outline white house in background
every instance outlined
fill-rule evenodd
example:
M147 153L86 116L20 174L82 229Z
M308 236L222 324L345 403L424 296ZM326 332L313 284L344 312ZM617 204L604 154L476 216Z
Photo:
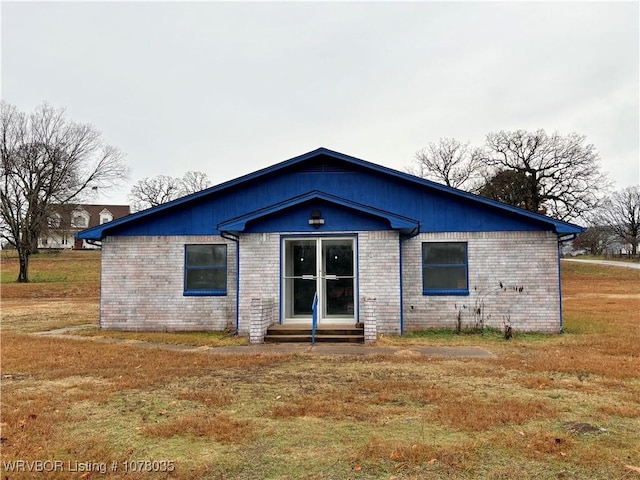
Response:
M105 205L83 204L73 204L69 205L52 205L52 213L49 218L47 231L38 239L38 249L96 249L100 247L94 243L90 243L85 240L76 239L75 235L80 231L92 227L102 225L130 214L130 205Z

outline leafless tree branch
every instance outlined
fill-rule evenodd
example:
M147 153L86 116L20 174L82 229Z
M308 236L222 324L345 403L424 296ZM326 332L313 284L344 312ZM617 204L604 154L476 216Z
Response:
M206 174L198 171L187 171L182 178L178 178L164 175L160 175L153 177L147 177L139 181L133 186L129 196L132 206L133 211L138 211L157 206L168 202L189 194L197 192L209 187L210 183Z
M454 188L461 188L473 191L479 178L481 164L477 152L470 149L468 142L464 144L452 138L443 138L437 143L430 143L424 148L416 153L413 165L408 170L412 174L438 182Z
M28 261L39 236L46 227L52 204L65 204L83 199L97 187L106 188L118 184L128 175L121 151L105 143L100 132L90 125L73 122L66 119L64 109L56 109L45 103L39 106L30 115L20 111L14 106L2 101L0 108L0 143L1 165L0 170L2 189L0 193L1 235L17 248L20 261L20 270L18 281L28 281Z

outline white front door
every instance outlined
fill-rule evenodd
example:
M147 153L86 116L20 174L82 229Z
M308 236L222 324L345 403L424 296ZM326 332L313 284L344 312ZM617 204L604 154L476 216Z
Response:
M355 321L357 305L355 301L356 281L356 258L353 237L300 237L284 239L283 246L282 284L283 288L283 323L311 323L313 295L318 293L318 323L351 323Z

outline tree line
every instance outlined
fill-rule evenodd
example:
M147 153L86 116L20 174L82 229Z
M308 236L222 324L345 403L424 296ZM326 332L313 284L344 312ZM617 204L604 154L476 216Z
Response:
M587 143L584 136L573 133L568 135L548 134L543 130L533 132L519 130L488 133L484 145L474 147L451 138L445 138L416 152L414 163L406 168L412 174L531 211L548 215L561 220L580 221L608 231L632 245L634 256L637 252L640 225L640 186L634 186L612 193L607 175L601 171L599 156L594 145ZM0 107L0 238L17 248L20 266L18 282L28 282L29 258L37 248L37 240L46 229L54 206L89 201L96 193L120 184L127 178L128 169L122 151L104 141L101 133L93 125L67 120L65 110L45 103L27 113L2 100ZM204 172L188 171L181 177L160 175L139 180L130 191L129 197L134 211L150 208L209 187L210 181Z
M579 222L589 226L589 230L582 235L578 242L594 236L596 231L601 241L606 237L609 242L614 239L631 245L633 255L637 255L640 230L640 184L612 192L608 175L601 170L600 158L594 145L586 142L586 137L575 133L564 135L555 132L549 135L541 129L534 132L522 130L492 132L486 135L485 143L477 148L452 138L444 138L437 142L432 142L416 153L413 163L407 169L410 173L456 188L561 220Z

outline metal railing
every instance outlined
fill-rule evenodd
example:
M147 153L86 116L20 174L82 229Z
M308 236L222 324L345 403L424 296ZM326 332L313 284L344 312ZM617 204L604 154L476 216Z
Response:
M315 345L315 334L317 326L317 311L318 297L317 292L316 292L313 299L312 306L312 322L311 343Z

